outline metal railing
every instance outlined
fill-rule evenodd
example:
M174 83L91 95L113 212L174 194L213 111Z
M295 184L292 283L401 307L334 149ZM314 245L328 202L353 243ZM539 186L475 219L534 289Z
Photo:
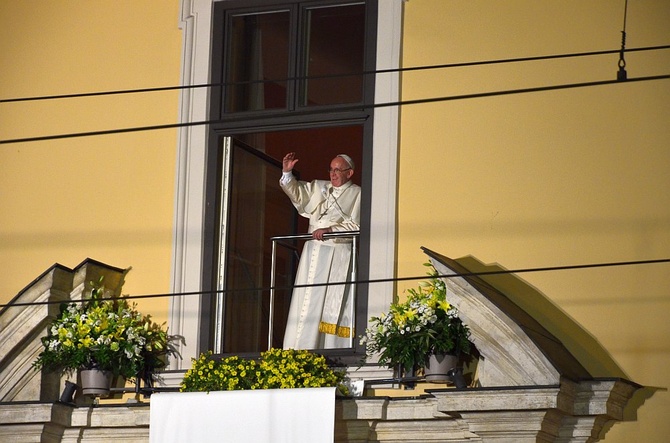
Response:
M312 234L298 234L294 235L276 236L271 238L272 244L271 277L270 286L270 296L268 338L268 350L272 347L274 320L274 309L276 278L276 262L277 246L282 246L295 250L294 246L283 242L290 240L313 240ZM352 285L352 300L350 306L350 312L351 324L349 336L349 346L353 348L355 317L356 285L358 253L358 243L359 231L343 231L324 234L324 240L343 237L352 239L351 269L351 276L350 281ZM346 282L332 282L338 284L343 284ZM324 283L325 286L330 283Z

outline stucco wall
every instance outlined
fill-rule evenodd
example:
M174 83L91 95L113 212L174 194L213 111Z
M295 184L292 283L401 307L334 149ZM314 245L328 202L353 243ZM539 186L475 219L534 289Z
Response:
M468 255L510 269L665 258L670 257L670 126L670 80L661 80L404 106L402 110L398 230L398 277L423 275L421 245L454 258ZM73 268L87 256L119 267L132 266L124 291L135 295L169 292L174 191L176 130L164 130L0 145L0 302L5 302L56 261ZM1 99L178 85L180 61L179 1L0 1ZM404 66L416 66L613 49L619 49L624 1L484 1L410 0L405 3ZM665 374L670 363L670 328L664 316L670 306L668 264L526 274L522 276L600 340L633 381L649 386L667 387ZM171 123L177 120L178 91L0 104L0 140ZM616 78L617 55L403 73L403 96L406 100L612 79ZM670 11L665 0L630 1L627 27L629 48L670 44ZM607 441L662 441L669 432L670 395L658 391L639 411L638 421L617 425L607 436ZM669 73L670 50L626 55L629 78ZM166 300L141 301L159 320L167 315Z
M56 262L72 268L88 257L120 267L133 267L123 291L134 295L164 293L169 291L177 131L165 130L0 145L0 267L3 277L0 281L0 302L6 302L37 276ZM24 1L0 0L0 49L1 59L0 98L5 99L174 86L179 85L181 44L179 24L179 1L126 0L82 1ZM2 140L176 123L178 116L178 91L32 101L0 104L0 136ZM159 321L167 318L167 300L140 301Z
M423 275L425 257L419 249L422 245L453 258L469 256L510 269L670 258L670 130L670 80L663 80L410 105L402 107L399 195L398 277ZM620 47L625 2L531 1L486 2L482 1L409 0L405 5L403 65L408 67L615 49ZM670 307L670 265L665 264L523 274L519 275L576 320L609 351L631 380L648 386L667 387L667 368L670 364L670 329L665 314ZM618 54L602 56L403 73L403 100L454 96L476 93L616 79ZM670 44L670 10L666 1L629 2L627 48ZM639 411L638 421L616 425L605 441L664 441L669 432L670 395L658 391ZM628 78L670 73L670 50L630 54L626 55Z

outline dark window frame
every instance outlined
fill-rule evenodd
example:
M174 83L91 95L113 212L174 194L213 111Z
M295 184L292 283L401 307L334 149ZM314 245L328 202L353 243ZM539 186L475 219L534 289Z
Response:
M221 148L223 137L246 133L358 124L364 127L361 177L362 197L358 279L364 282L369 278L370 248L369 238L370 222L372 153L374 97L374 75L365 75L362 103L342 105L326 105L276 110L248 111L226 114L222 112L222 82L225 77L223 52L225 41L225 26L217 25L217 20L221 20L230 9L252 13L280 7L285 8L308 7L361 3L355 0L324 0L302 1L272 0L226 0L214 3L211 77L213 86L210 91L210 121L207 146L205 208L202 289L200 349L212 349L213 324L211 308L216 294L217 282L216 260L218 256L217 245L218 232L217 227L221 186ZM377 0L366 0L365 64L364 69L366 73L374 72L376 58ZM368 285L362 282L357 289L357 299L355 332L358 337L363 333L367 325ZM366 350L354 339L354 349L327 349L318 351L347 365L357 364ZM295 99L299 98L296 92Z
M210 101L210 120L224 121L254 118L262 118L266 116L292 114L311 114L315 112L327 112L337 110L344 112L363 108L374 102L374 63L370 63L376 51L377 0L318 0L306 1L274 0L225 0L214 3L213 15L212 54L225 55L212 58ZM225 109L226 105L224 98L227 74L227 58L231 52L226 37L229 31L230 19L232 15L274 12L281 9L290 11L291 17L290 41L292 45L289 52L288 73L287 107L270 109L229 112ZM301 49L306 45L306 36L303 27L306 11L312 8L355 4L364 4L366 9L365 54L363 77L363 88L361 101L354 103L319 105L301 105L304 91L300 84L305 80L300 71L306 63L305 54Z

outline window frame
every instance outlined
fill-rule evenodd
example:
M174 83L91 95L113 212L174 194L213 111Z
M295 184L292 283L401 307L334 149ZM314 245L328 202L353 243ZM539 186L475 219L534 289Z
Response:
M204 349L200 347L202 332L210 326L205 322L201 323L202 300L205 296L202 285L205 256L205 234L208 228L204 215L208 205L205 190L208 140L211 134L209 126L196 123L209 121L210 97L207 89L201 86L213 83L210 76L213 27L213 7L217 2L213 0L195 0L182 3L180 26L184 34L180 120L185 125L178 130L175 188L175 206L171 290L184 296L170 298L168 323L171 333L184 336L187 342L178 346L183 359L170 361L170 368L176 371L175 380L180 380L179 372L190 367L190 359L198 356ZM400 77L399 73L402 32L403 0L379 0L377 14L376 70L385 72L375 75L375 123L372 133L372 150L366 151L364 161L369 167L367 181L371 194L365 195L363 205L369 206L370 246L368 259L361 258L360 265L365 268L369 279L380 283L369 286L367 317L358 318L366 324L369 317L381 313L392 302L395 286L390 280L395 274L396 197L398 158ZM255 121L255 126L282 123L260 118ZM240 129L241 123L234 120L225 122ZM268 0L265 4L279 4L277 0Z
M301 105L305 92L302 83L306 80L301 76L306 64L304 48L306 44L305 15L309 9L342 5L363 4L366 8L366 24L364 73L374 73L374 66L368 66L369 54L374 54L376 47L376 30L377 0L314 0L306 1L294 0L223 0L213 4L213 24L222 23L220 27L213 25L212 40L212 54L224 54L224 57L212 58L212 85L210 118L214 120L227 121L255 117L261 118L265 116L282 115L289 113L303 113L307 115L314 112L324 112L324 110L339 109L344 112L355 109L360 109L373 100L373 89L367 86L374 83L374 74L364 74L363 87L361 101L354 103L319 105ZM225 88L228 72L226 68L231 52L230 47L226 46L226 35L231 24L231 17L244 14L267 13L286 9L291 13L289 36L289 65L286 108L278 108L230 112L226 110L225 95Z
M368 106L357 103L351 111L351 106L333 105L306 107L302 110L294 110L290 105L300 98L299 88L293 88L295 94L289 98L288 109L251 111L224 113L225 96L220 88L212 91L211 114L221 121L210 125L208 146L206 183L205 244L202 287L205 294L214 294L218 289L218 275L215 264L219 255L217 238L219 238L217 217L220 212L217 203L221 201L222 158L221 145L225 137L243 133L255 133L281 129L289 130L350 124L360 124L364 130L363 155L371 150L374 115L374 76L369 76L365 81L362 97ZM289 9L294 13L290 22L297 26L291 30L291 34L298 34L302 31L299 24L303 17L297 17L307 9L318 5L361 4L358 0L296 2L295 8L289 8L286 2L276 2L277 8L269 7L264 1L261 8L250 7L247 0L244 8L233 8L240 4L235 1L218 3L214 8L214 22L224 24L214 29L214 40L218 43L212 47L212 67L211 78L223 79L227 76L225 62L228 56L227 51L221 52L226 46L227 27L230 23L230 17L240 14L262 13L277 9ZM361 183L363 190L361 214L361 234L359 248L359 279L367 280L368 271L364 264L369 261L369 243L367 239L370 223L369 204L370 174L362 168ZM199 345L200 349L211 349L214 344L212 338L217 334L214 330L218 323L212 319L213 297L204 294L201 304L201 323L209 325L201 334ZM376 45L376 2L367 2L366 7L366 17L372 16L373 21L366 23L365 50L366 70L373 70ZM367 285L359 285L357 292L356 315L356 330L364 329L367 322ZM360 360L362 348L354 339L354 348L318 350L328 355ZM294 57L300 58L304 48L299 46L290 50ZM296 44L304 44L305 39L295 39ZM298 60L294 58L289 64L299 64Z

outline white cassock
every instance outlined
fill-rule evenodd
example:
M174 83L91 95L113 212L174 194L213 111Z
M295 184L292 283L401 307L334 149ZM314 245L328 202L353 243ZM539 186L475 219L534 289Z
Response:
M293 290L283 345L284 349L319 349L349 347L352 328L351 307L354 290L350 284L336 284L338 285L298 287ZM330 181L316 180L309 182L299 181L290 173L284 173L280 181L281 187L288 196L300 215L309 218L309 232L322 228L331 228L333 232L352 231L360 231L360 208L361 188L350 181L339 187L333 187ZM306 242L299 263L295 285L308 285L331 282L344 282L350 280L352 238L336 238L324 241L312 240Z

